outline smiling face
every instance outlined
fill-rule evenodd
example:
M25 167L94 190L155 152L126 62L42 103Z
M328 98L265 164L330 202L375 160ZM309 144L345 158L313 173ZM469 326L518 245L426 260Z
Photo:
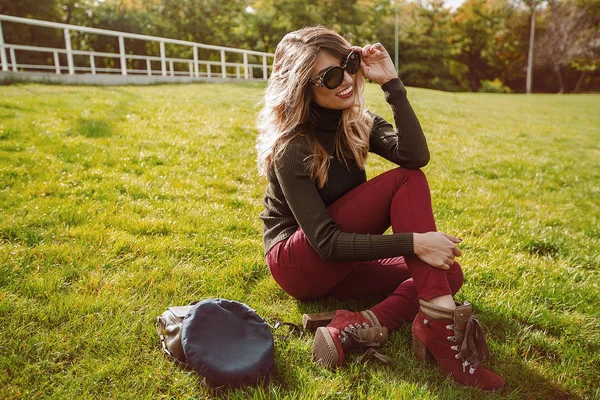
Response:
M311 84L313 97L313 101L320 106L331 109L341 110L349 108L353 106L355 102L355 93L354 76L344 70L344 78L341 84L336 89L329 89L324 86L319 87ZM341 60L327 52L321 51L317 56L311 74L311 79L323 74L326 69L332 66L340 66Z

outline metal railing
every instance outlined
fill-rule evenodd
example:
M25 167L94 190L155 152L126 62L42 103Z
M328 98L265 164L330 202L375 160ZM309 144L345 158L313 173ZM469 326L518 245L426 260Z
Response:
M274 58L273 54L263 52L209 45L187 41L65 24L4 15L0 15L0 62L2 71L53 71L58 75L65 73L70 75L81 74L107 74L160 76L164 77L187 76L194 78L204 78L267 79L271 68L268 58ZM13 23L60 29L64 39L64 48L58 48L6 43L2 28L2 21ZM118 37L118 53L73 49L71 39L71 32L78 32ZM159 43L159 55L137 54L128 54L125 45L125 39L134 39ZM53 63L18 64L17 52L50 53ZM191 58L170 57L166 55L166 45L186 46L192 49ZM119 67L98 65L97 58L112 59L118 61ZM199 49L208 50L219 60L199 59ZM128 60L145 60L145 69L128 67ZM240 53L242 58L241 62L228 61L227 58L239 58ZM81 56L89 59L89 62L75 62L82 57L74 57ZM249 63L249 57L262 61ZM160 69L154 69L152 64L160 64ZM60 61L66 57L66 65Z

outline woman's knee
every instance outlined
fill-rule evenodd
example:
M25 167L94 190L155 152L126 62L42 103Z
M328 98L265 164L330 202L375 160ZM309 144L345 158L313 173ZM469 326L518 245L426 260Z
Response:
M401 167L398 167L387 172L388 173L393 175L396 182L399 187L406 184L424 184L428 186L428 182L425 173L420 169L409 169Z
M387 173L398 175L402 177L425 177L425 176L424 172L420 169L409 169L402 167L397 167L393 169L386 172Z
M427 179L425 173L420 169L404 169L406 177L407 180L414 181L423 181L427 182Z

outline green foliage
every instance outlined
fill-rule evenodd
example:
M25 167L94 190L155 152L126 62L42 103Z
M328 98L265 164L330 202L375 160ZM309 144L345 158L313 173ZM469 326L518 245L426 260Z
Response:
M452 40L454 58L467 66L469 87L473 91L477 91L480 87L480 83L483 78L491 78L496 72L494 66L496 52L494 46L499 43L495 40L505 29L505 22L511 10L507 1L477 0L466 0L453 15L452 24L454 30Z
M312 334L276 340L276 377L266 388L246 388L226 393L206 391L195 376L172 365L161 354L152 322L167 306L209 297L224 297L247 303L268 320L300 321L302 313L342 308L361 310L378 300L298 302L283 292L271 278L263 259L260 214L266 181L257 175L254 152L256 107L263 93L264 83L241 83L118 87L84 87L21 85L0 87L0 398L6 399L55 398L127 398L131 399L246 398L457 399L598 399L597 374L600 363L600 211L598 207L600 122L596 96L502 95L479 93L447 93L410 88L408 93L428 137L433 161L426 167L438 228L463 238L461 262L467 279L457 298L472 302L487 333L492 359L487 364L507 379L507 393L491 396L455 385L433 366L417 361L411 353L410 326L395 331L382 351L394 360L394 365L357 364L354 354L345 368L328 372L315 365L310 358ZM378 86L368 83L365 94L370 108L391 121L391 112ZM393 167L387 162L373 155L366 170L370 178Z
M500 80L496 78L492 81L486 80L481 81L481 86L479 90L480 92L497 93L509 93L511 92L510 88L504 85Z
M590 14L596 18L600 18L600 0L576 0L577 5L587 10Z
M395 1L381 0L194 0L185 1L165 0L64 0L18 1L0 0L0 13L143 34L173 38L215 45L250 49L274 53L277 44L286 33L309 25L324 24L339 32L355 45L380 42L395 56L395 16L399 22L399 72L405 84L451 91L479 90L481 80L492 80L497 77L514 91L524 91L532 0L467 0L456 10L450 10L444 0ZM576 58L579 65L595 63L598 58L598 0L560 0L574 4L577 10L571 14L575 31L563 37L560 46L555 38L549 38L539 49L582 49L560 65L571 72L560 74L565 90L598 90L600 82L598 70L575 70L569 67L571 61ZM63 31L4 23L3 30L7 43L31 44L64 48ZM75 49L118 52L117 39L86 33L72 33L72 44ZM538 61L534 81L536 90L555 91L556 72L550 63ZM540 11L538 22L538 37L543 41L548 32L557 32L550 24L561 7L547 7ZM158 43L126 39L125 44L128 54L159 54ZM21 63L55 65L49 53L19 52L18 58ZM191 48L184 46L167 45L167 56L191 58ZM97 57L98 67L120 68L120 59ZM201 59L219 60L219 51L201 50ZM128 60L128 68L145 69L145 60ZM241 61L241 55L230 54L228 61ZM175 63L175 70L186 70L187 64ZM590 33L582 36L579 31Z
M443 1L435 0L424 0L422 3L407 7L411 17L403 20L404 29L400 35L399 54L399 75L407 84L416 86L429 87L441 90L453 91L466 89L466 85L461 84L461 78L453 75L450 65L453 61L451 57L452 46L448 38L450 34L450 11L444 7Z

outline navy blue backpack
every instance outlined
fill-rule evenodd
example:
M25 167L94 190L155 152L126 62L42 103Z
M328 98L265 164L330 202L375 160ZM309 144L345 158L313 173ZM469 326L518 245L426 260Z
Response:
M256 312L243 303L222 299L208 299L188 306L171 307L156 319L156 327L162 346L163 352L172 360L183 367L193 369L204 378L205 383L211 387L227 386L232 388L266 382L270 379L274 371L274 342L270 327Z

